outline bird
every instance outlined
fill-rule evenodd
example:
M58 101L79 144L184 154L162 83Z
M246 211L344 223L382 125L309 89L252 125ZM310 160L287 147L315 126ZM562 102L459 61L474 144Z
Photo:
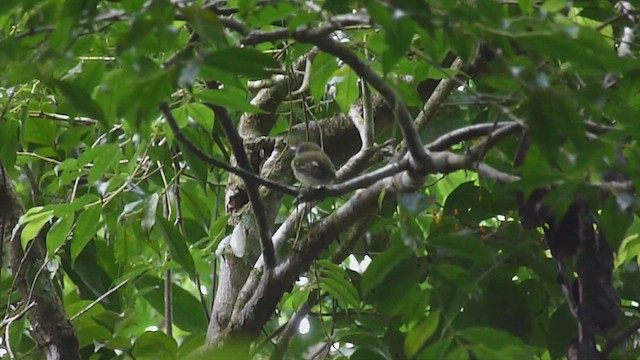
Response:
M291 163L291 167L294 175L301 185L308 187L318 187L333 183L336 178L336 172L334 164L326 153L317 145L311 142L302 142L302 143L290 146L290 150L294 152L295 155Z

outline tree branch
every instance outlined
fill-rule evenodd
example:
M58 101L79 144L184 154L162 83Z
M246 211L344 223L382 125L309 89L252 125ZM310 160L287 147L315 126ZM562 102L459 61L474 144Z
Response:
M364 79L379 92L388 104L394 113L399 124L408 148L412 156L422 168L412 169L422 173L427 173L431 171L430 157L427 150L423 147L418 133L414 125L412 116L398 93L379 75L366 63L361 60L358 56L347 47L329 37L320 29L303 29L295 31L291 34L293 38L299 41L312 44L316 46L321 50L337 57L342 60L352 68L360 77Z
M258 186L254 179L249 177L242 177L258 224L262 254L265 260L265 263L268 268L273 268L276 263L275 255L273 245L271 242L271 235L270 226L267 218L265 206L259 191ZM211 105L217 118L220 122L226 135L230 142L236 161L241 168L249 172L253 171L250 163L244 148L243 141L236 129L226 109L216 105Z
M222 169L239 176L244 179L246 178L254 181L261 185L288 195L297 196L299 193L298 189L294 187L278 183L258 176L252 172L239 168L233 166L225 162L216 159L210 156L200 149L194 144L183 134L178 126L169 106L166 102L162 102L160 107L176 139L188 149L201 159L211 165Z
M453 77L448 77L448 78L441 80L425 104L422 110L415 119L415 124L418 131L419 132L425 127L427 123L433 116L441 105L458 83L458 80ZM453 70L460 70L462 67L462 61L460 58L456 58L450 68Z

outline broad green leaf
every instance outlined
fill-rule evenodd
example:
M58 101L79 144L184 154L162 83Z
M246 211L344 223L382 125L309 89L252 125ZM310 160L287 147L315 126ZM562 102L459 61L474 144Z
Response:
M327 260L320 260L319 264L322 268L320 274L320 287L326 291L337 300L349 305L356 310L360 309L360 300L356 288L352 285L348 276L343 268Z
M271 57L258 50L251 48L240 48L232 47L212 53L207 57L205 61L207 65L218 69L224 72L247 77L251 79L259 79L267 77L270 75L269 69L280 69L280 64Z
M2 121L0 121L0 162L7 168L12 168L16 161L19 141L19 129L20 125L19 121L11 117L7 117Z
M451 234L453 235L446 235L428 239L428 244L432 246L446 250L452 254L465 258L477 261L481 263L486 263L490 262L492 258L492 254L488 247L482 244L479 238L463 235Z
M576 146L581 147L585 142L584 124L575 105L575 103L559 90L541 90L531 92L529 96L530 103L529 105L530 117L528 123L533 142L534 142L550 164L556 164L558 151L564 138L569 138Z
M186 6L180 8L179 11L186 17L188 22L201 37L206 40L217 49L223 49L227 47L228 43L226 39L221 21L213 11L205 9L199 6Z
M434 343L429 346L423 351L421 352L417 358L421 360L438 359L443 359L452 342L452 338L443 338Z
M357 74L348 66L344 66L334 72L332 81L336 84L336 101L343 113L347 114L349 111L351 106L359 96L358 80L359 78Z
M512 335L516 336L520 339L527 339L531 336L534 326L529 302L535 301L538 294L528 294L523 290L521 286L513 281L513 273L510 271L503 271L497 270L488 275L487 283L483 288L484 292L482 313L486 316L488 325L495 329L505 331Z
M599 217L599 224L602 228L606 240L610 247L617 249L622 242L627 229L631 223L631 214L620 209L616 201L615 194L604 201L604 205Z
M81 326L76 326L76 330L78 334L79 347L84 347L90 345L92 345L96 342L101 341L106 341L112 337L112 333L104 327L94 323L95 324L81 324Z
M388 48L382 55L382 66L385 74L391 72L393 68L401 58L405 56L411 44L415 31L415 23L409 16L403 15L398 15L401 13L396 11L389 26L384 29L387 31L385 38Z
M173 306L174 324L181 329L196 334L206 332L207 326L206 318L203 307L199 300L192 294L176 284L172 282ZM140 291L144 299L160 314L164 313L164 288L162 279L148 275L145 275L136 281L135 285Z
M137 359L173 360L177 358L178 347L176 341L163 332L159 331L147 331L139 337L136 340L133 346L133 355Z
M204 127L204 129L211 130L214 126L214 122L215 114L210 108L203 104L197 103L192 103L185 105L186 110L188 119L196 122Z
M47 233L46 240L47 251L50 257L64 244L70 232L73 225L75 219L73 214L68 214L58 219Z
M182 154L189 167L203 191L207 191L207 181L210 165L194 153L180 142L179 146L182 151ZM192 127L185 127L183 130L184 134L190 139L192 143L202 149L206 149L206 140L201 132L198 131Z
M111 169L113 164L118 162L122 158L122 154L119 147L114 144L106 144L96 148L97 152L93 159L93 165L90 172L88 179L89 184L92 184L99 179L104 176L107 171Z
M466 225L474 227L481 221L492 217L495 215L491 210L492 199L490 193L475 185L473 181L469 181L460 185L454 190L449 195L446 199L444 212L445 214L456 218Z
M92 205L86 208L85 208L77 218L71 241L71 254L72 260L75 260L90 240L92 240L98 229L101 212L102 209L100 205Z
M519 5L521 9L525 14L530 15L532 12L534 8L535 2L535 0L518 0Z
M54 144L56 136L57 128L54 122L46 119L38 119L29 117L23 124L24 125L23 132L23 138L26 142L50 146ZM17 137L15 141L20 140Z
M218 90L205 90L195 94L196 98L205 102L224 107L230 110L253 113L265 113L264 111L250 103L245 92L237 89L229 88L228 89Z
M99 197L94 194L90 193L79 197L72 202L67 204L56 204L52 206L54 213L55 217L62 217L68 215L85 208L92 203L96 203L99 201Z
M310 91L316 103L320 102L324 96L328 84L334 73L338 68L338 64L335 58L328 54L324 53L320 53L314 58L312 65L310 79Z
M440 319L440 310L436 310L431 312L428 316L419 323L412 329L410 330L405 339L404 345L405 353L408 358L413 358L429 339L437 330Z
M196 279L196 273L194 261L188 247L184 237L180 232L177 227L168 220L162 217L157 217L159 229L168 248L172 259L176 261L190 277L192 279Z
M486 327L475 327L466 329L461 332L461 337L473 344L470 347L472 353L479 359L485 360L498 359L510 359L514 358L523 359L538 359L533 353L529 351L519 338L513 336L506 332Z
M573 317L567 305L564 304L555 310L549 319L548 327L548 331L546 335L546 341L549 352L553 359L561 358L567 354L567 346L574 337L578 336L576 325L576 321Z
M541 9L546 11L553 12L559 11L565 8L568 4L567 5L567 0L546 0L542 6Z
M94 100L82 89L72 82L64 81L55 81L54 83L56 88L69 100L71 104L82 113L87 115L90 117L99 121L106 126L104 119L104 115L99 104Z
M20 219L20 223L24 225L21 234L21 240L22 248L25 249L29 241L33 240L38 234L44 225L48 222L53 218L53 210L49 210L43 211L41 207L36 207L31 209Z
M396 265L410 256L412 252L409 248L401 245L394 245L375 257L363 275L361 286L361 290L363 294L367 294L372 289L382 282L389 273L393 270Z

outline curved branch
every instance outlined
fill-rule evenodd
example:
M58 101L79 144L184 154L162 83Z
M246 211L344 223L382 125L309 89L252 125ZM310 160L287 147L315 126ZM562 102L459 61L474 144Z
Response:
M347 64L361 77L377 90L389 105L396 117L410 153L422 169L413 169L421 173L426 173L430 172L432 167L431 160L427 150L423 147L418 133L414 125L412 116L401 98L394 88L392 87L366 63L359 58L356 54L347 47L329 37L324 33L322 28L318 29L306 29L298 30L291 34L293 38L299 41L312 44L316 46L321 50L335 56L343 61Z
M456 129L442 135L427 145L428 149L431 151L443 151L460 142L474 139L478 137L487 135L490 132L497 126L498 129L508 125L518 124L514 122L499 122L497 123L486 123L470 125L462 128Z
M213 166L217 167L237 175L244 179L249 179L254 181L259 184L282 193L294 196L298 196L299 192L297 188L268 180L257 175L250 171L235 167L225 162L216 159L210 156L200 149L194 144L183 134L178 126L169 106L165 101L160 106L164 116L172 131L176 139L202 160Z
M270 225L267 219L266 210L264 203L260 194L258 186L255 180L249 177L242 177L256 218L260 236L260 241L262 249L262 253L265 260L265 265L269 268L273 268L276 263L274 248L271 239ZM236 160L240 167L249 172L253 171L250 163L244 148L243 141L236 129L226 109L216 105L211 105L217 118L220 122L226 135L229 140Z

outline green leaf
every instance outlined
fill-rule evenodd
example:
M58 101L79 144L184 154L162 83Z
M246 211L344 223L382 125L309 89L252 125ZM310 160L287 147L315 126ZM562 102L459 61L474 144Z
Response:
M182 151L182 154L192 172L203 191L207 191L207 180L209 172L209 164L203 160L180 142L179 146ZM196 145L201 149L207 148L201 144L207 140L203 138L202 134L192 127L185 127L183 130L184 134Z
M117 145L113 144L105 144L95 148L96 150L95 156L93 159L93 165L90 172L88 179L89 184L93 184L102 177L103 177L108 170L110 170L113 164L118 162L122 157L122 153L120 149Z
M494 215L490 207L493 202L490 193L475 185L473 181L469 181L458 186L446 199L444 213L447 215L455 217L468 226L477 226L480 221L493 217Z
M535 5L536 1L537 0L518 0L518 4L520 5L520 10L524 13L528 15L530 15L533 11L533 6Z
M196 98L205 102L224 107L230 110L234 110L251 113L266 113L266 112L255 106L250 103L245 92L237 89L229 88L228 89L216 90L205 90L195 94Z
M188 119L192 120L204 127L204 129L210 130L214 128L214 121L215 115L213 111L207 106L203 104L197 103L192 103L184 105L186 110Z
M310 91L316 103L320 102L324 96L327 85L335 72L338 68L338 63L334 57L325 53L320 53L315 58L311 69L310 82Z
M382 66L385 74L391 72L393 68L401 58L405 56L411 44L415 31L415 23L410 17L402 15L397 17L395 13L389 26L384 29L387 31L385 38L388 49L382 53Z
M471 343L471 351L479 360L506 359L537 359L537 356L528 350L521 340L505 332L486 327L473 327L465 329L461 333L461 337Z
M58 219L47 233L46 238L47 253L51 256L64 244L70 232L74 222L74 214L68 214Z
M72 261L74 261L82 251L89 241L94 237L97 232L102 208L98 205L93 205L86 208L77 218L71 243L71 253Z
M548 331L546 335L546 341L550 355L554 360L566 356L567 350L567 344L569 344L573 338L577 336L576 321L573 317L567 305L564 304L555 310L549 319L548 327Z
M469 236L452 234L453 235L446 235L428 239L428 244L446 250L455 255L465 258L474 260L482 263L486 263L490 262L492 258L492 254L488 247L487 247L481 243L479 238Z
M247 77L250 79L260 79L270 76L271 72L268 69L280 69L280 64L270 56L260 51L253 48L238 48L234 47L218 51L211 54L205 59L205 63L209 66L216 68L220 71Z
M604 205L599 217L599 225L601 226L607 242L612 249L617 249L622 242L627 229L628 229L631 224L631 214L620 209L616 200L616 196L610 196L605 200ZM625 194L617 195L618 196L625 196Z
M532 91L529 95L530 104L529 105L530 117L528 123L533 142L534 142L550 164L557 164L558 150L562 143L563 138L568 137L578 148L585 144L585 135L584 124L574 103L566 94L558 90L550 90L544 91L540 91Z
M92 118L97 120L106 126L104 115L100 106L96 101L92 99L86 91L72 82L64 81L54 81L55 86L71 103L78 110Z
M196 277L195 263L187 245L186 240L177 227L164 217L157 217L159 228L171 255L172 259L176 261L190 277L191 279L195 279Z
M337 300L349 305L356 310L360 309L360 301L357 290L352 284L345 270L341 267L327 260L320 260L319 263L322 267L320 274L320 287Z
M19 140L19 129L20 125L19 121L11 117L7 117L2 121L0 121L0 163L2 163L5 168L12 168L16 162Z
M396 265L410 256L412 252L409 248L401 245L395 245L386 250L374 258L363 275L361 286L361 290L363 294L367 294L371 290L383 281L389 272L393 270Z
M343 113L347 114L350 110L351 106L359 97L358 76L350 67L344 66L334 72L333 80L336 85L336 101Z
M25 142L51 146L55 143L57 128L53 121L28 117L24 120L23 139ZM19 140L19 136L15 140Z
M221 49L228 47L228 43L224 33L224 28L219 18L213 11L205 9L199 6L186 6L179 9L179 10L187 19L189 23L198 34L216 48Z
M27 244L36 237L44 225L48 222L53 218L53 210L49 210L41 211L44 209L41 207L34 207L24 214L20 220L20 223L24 225L21 234L21 240L22 248L26 249Z
M176 341L161 331L147 331L137 338L134 344L132 354L136 359L173 360L177 358L178 348Z
M405 339L404 345L405 353L409 358L413 358L429 339L437 330L440 318L440 310L436 310L431 312L428 316L419 323L412 329L410 330Z
M175 325L181 329L196 334L205 333L207 328L207 322L203 307L199 300L189 292L172 282L171 290L173 295L173 312ZM164 313L164 288L162 279L148 275L145 275L136 281L135 285L140 291L145 300L159 313Z
M565 8L568 4L567 5L567 0L548 0L546 1L545 1L541 8L542 10L552 12L556 12L561 10Z

